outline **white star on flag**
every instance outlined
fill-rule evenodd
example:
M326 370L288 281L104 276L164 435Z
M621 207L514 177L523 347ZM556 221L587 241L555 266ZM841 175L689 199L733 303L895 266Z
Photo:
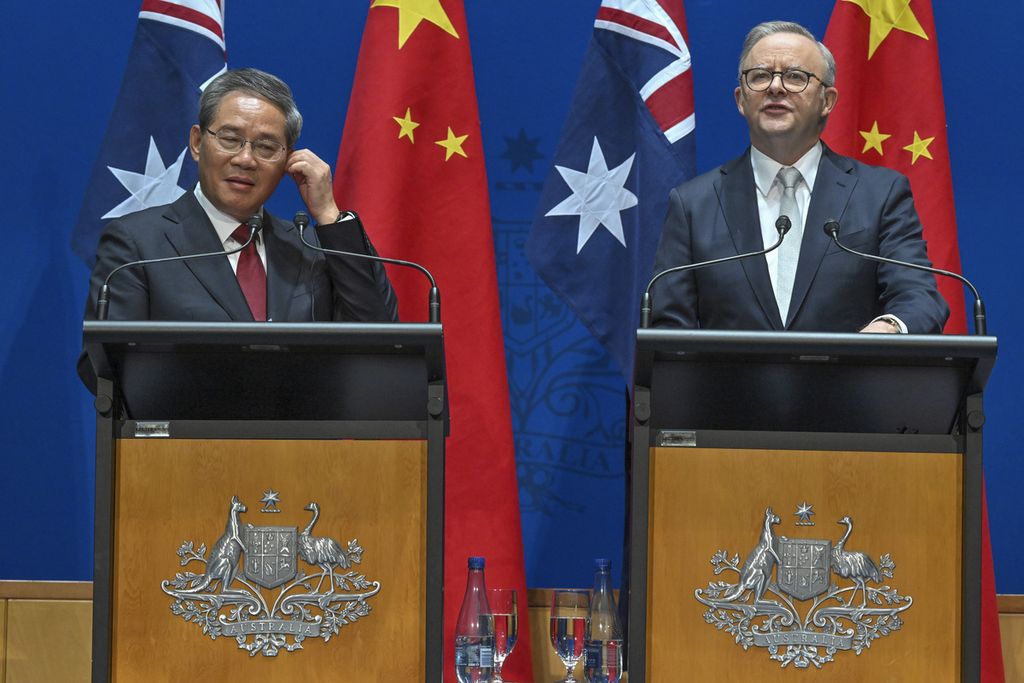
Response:
M187 149L183 149L176 161L169 167L165 167L154 139L150 138L145 170L143 174L107 166L110 171L125 188L131 193L129 197L105 214L102 219L115 218L147 208L172 203L186 191L179 187L177 183Z
M638 204L637 196L624 187L636 155L632 155L616 168L609 170L599 142L595 136L587 172L582 172L556 165L556 168L572 191L571 195L547 212L546 216L567 215L579 215L577 255L601 224L625 247L625 241L620 212Z

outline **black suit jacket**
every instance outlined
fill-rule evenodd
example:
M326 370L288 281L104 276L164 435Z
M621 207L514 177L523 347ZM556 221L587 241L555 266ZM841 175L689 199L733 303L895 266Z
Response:
M269 321L288 322L327 321L397 321L397 299L381 264L361 259L325 256L302 245L295 225L264 212L263 238L267 264L267 314ZM253 317L226 256L216 256L128 268L117 273L110 281L108 320L215 321L253 321ZM86 304L85 319L95 319L95 302L104 279L116 267L130 261L223 251L223 245L192 191L187 193L171 204L141 211L110 221L100 240ZM372 254L376 253L358 221L320 226L306 237L328 248ZM79 374L88 387L95 388L95 377L84 353L78 364Z
M653 326L720 329L855 332L881 314L897 315L912 333L941 333L949 309L938 292L933 275L904 267L878 264L840 251L823 231L824 222L833 217L841 223L840 240L855 250L924 265L930 265L907 178L892 170L863 164L824 147L806 219L788 321L781 320L764 256L748 258L661 278L653 290ZM749 150L742 156L672 190L654 272L681 265L764 249Z

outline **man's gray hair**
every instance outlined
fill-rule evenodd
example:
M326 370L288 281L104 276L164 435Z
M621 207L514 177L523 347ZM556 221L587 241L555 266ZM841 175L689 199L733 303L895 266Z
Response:
M801 25L794 22L782 21L769 21L759 24L750 30L744 41L739 62L739 78L742 79L743 63L756 43L768 36L781 33L791 33L803 36L816 43L820 53L826 65L825 74L821 77L826 86L834 86L836 77L836 65L835 60L830 50L807 29Z
M265 99L279 109L285 115L285 130L287 147L292 148L298 139L303 123L302 115L298 110L289 87L283 81L269 73L252 68L241 68L227 71L213 80L204 91L199 102L198 124L201 128L206 129L212 124L221 103L225 97L234 92L244 92Z

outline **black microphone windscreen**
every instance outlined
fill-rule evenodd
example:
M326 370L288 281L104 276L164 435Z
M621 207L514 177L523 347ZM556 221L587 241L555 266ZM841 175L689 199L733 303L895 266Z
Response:
M780 215L775 223L775 227L777 231L781 234L786 234L790 230L792 226L791 221L789 217L785 215Z
M247 224L251 230L255 233L259 233L262 228L262 216L259 214L255 214L248 219Z

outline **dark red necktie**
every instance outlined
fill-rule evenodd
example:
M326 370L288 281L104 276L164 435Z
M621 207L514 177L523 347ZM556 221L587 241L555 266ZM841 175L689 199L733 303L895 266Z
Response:
M236 276L255 320L260 321L266 321L266 302L267 298L266 277L266 272L257 250L255 237L239 254L236 271ZM249 237L250 229L247 224L241 224L232 234L232 238L240 244L244 244Z

